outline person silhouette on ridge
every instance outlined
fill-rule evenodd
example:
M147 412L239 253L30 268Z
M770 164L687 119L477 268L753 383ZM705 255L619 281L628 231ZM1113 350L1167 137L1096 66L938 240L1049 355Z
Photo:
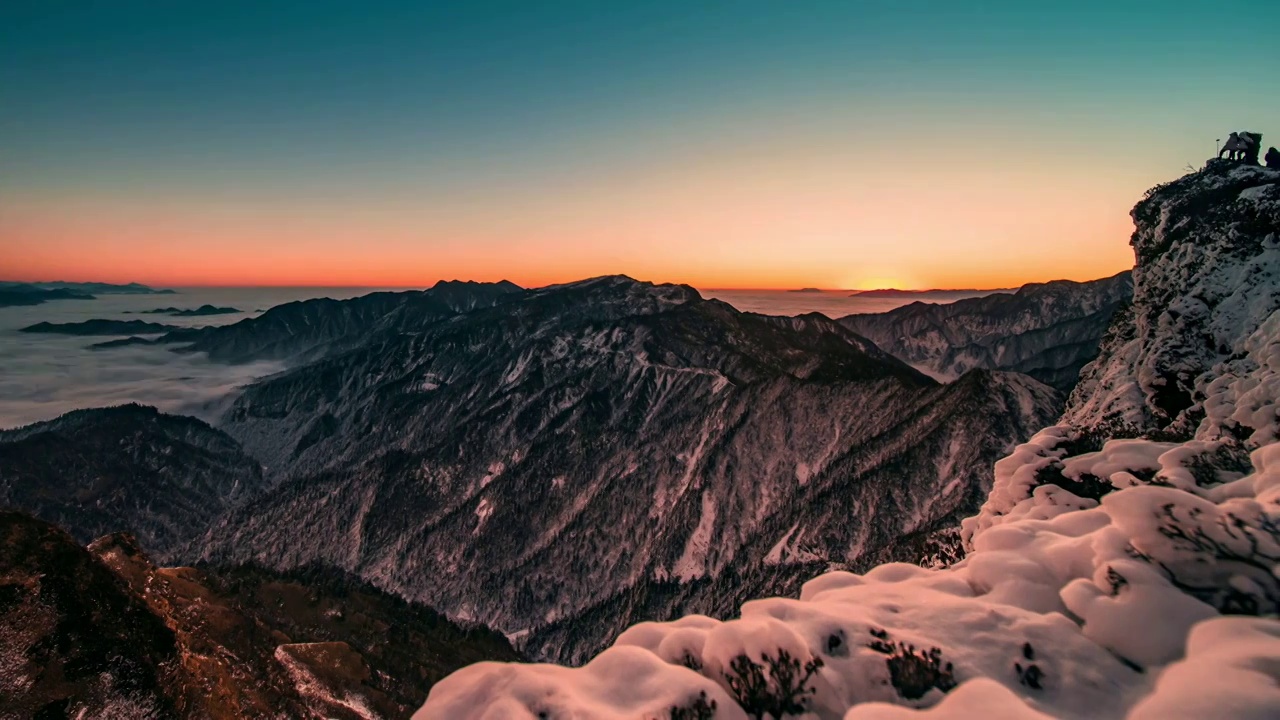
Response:
M1250 132L1240 132L1240 139L1243 146L1239 158L1249 165L1258 165L1261 151L1261 134Z
M1231 132L1228 139L1223 145L1219 152L1218 157L1222 158L1225 153L1230 161L1237 159L1240 152L1244 150L1245 144L1240 137L1238 132Z

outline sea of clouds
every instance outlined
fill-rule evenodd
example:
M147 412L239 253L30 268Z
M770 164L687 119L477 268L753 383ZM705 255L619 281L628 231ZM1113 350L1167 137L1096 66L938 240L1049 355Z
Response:
M232 323L256 315L258 311L284 302L321 296L350 297L369 291L354 289L249 289L225 288L182 290L176 295L104 295L92 300L60 300L27 307L0 307L0 428L11 428L50 419L75 409L116 405L131 402L151 405L168 412L192 415L209 421L216 418L240 386L284 369L280 363L264 362L236 365L211 362L204 354L178 354L163 346L133 346L91 351L87 346L114 338L22 333L19 329L39 322L64 323L94 319L142 320L184 326ZM235 314L186 318L137 313L163 307L195 308L207 303L242 310Z
M101 295L92 300L60 300L27 307L0 307L0 430L55 418L74 409L109 406L132 402L155 406L162 411L195 416L213 422L242 386L284 369L281 363L264 362L236 365L212 362L204 354L179 354L164 346L130 346L91 351L88 346L114 338L22 333L20 329L40 322L67 323L96 319L141 320L183 326L236 323L282 303L319 297L342 299L366 294L373 289L347 288L189 288L172 295ZM862 312L883 312L916 300L948 302L958 299L948 294L894 298L858 298L843 290L816 293L740 290L703 290L704 297L721 299L744 311L783 315L819 312L835 317ZM196 308L206 304L239 309L235 314L189 317L139 313L163 307Z

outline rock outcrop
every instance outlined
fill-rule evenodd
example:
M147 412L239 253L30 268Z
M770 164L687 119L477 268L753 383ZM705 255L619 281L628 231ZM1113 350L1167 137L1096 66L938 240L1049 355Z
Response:
M1115 435L1133 435L1159 428L1174 437L1189 438L1207 420L1210 433L1241 432L1239 419L1220 417L1214 408L1228 403L1236 411L1247 390L1237 379L1256 373L1265 359L1257 333L1280 306L1280 171L1216 160L1205 169L1151 190L1132 212L1136 227L1131 242L1137 258L1133 307L1111 327L1098 359L1084 370L1064 418L1070 424Z

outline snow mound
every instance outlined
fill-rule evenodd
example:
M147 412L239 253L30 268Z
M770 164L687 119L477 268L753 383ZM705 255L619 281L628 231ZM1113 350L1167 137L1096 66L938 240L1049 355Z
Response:
M1275 717L1280 704L1280 625L1274 621L1249 618L1220 618L1200 624L1191 632L1185 659L1168 667L1158 678L1156 692L1137 705L1129 717L1133 720L1160 720L1173 717L1228 717L1237 720L1264 720Z
M974 708L995 706L1008 718L1203 718L1206 703L1217 703L1233 717L1264 711L1280 680L1280 622L1259 618L1224 618L1222 613L1274 615L1280 602L1280 443L1253 450L1249 474L1218 471L1203 460L1220 457L1224 441L1162 442L1114 439L1095 451L1063 457L1077 430L1059 427L1047 429L1002 462L990 503L964 526L969 557L948 568L933 571L906 564L884 564L863 575L834 571L806 583L798 599L770 598L745 603L737 619L721 621L699 616L633 626L593 662L580 670L544 665L481 665L458 672L433 689L422 717L681 717L670 712L704 692L722 709L714 717L735 717L753 698L738 686L750 665L758 669L764 694L785 695L789 678L804 677L795 706L814 718L899 718L911 708L930 708L924 718L972 717ZM1196 704L1178 699L1189 691L1182 675L1195 675ZM1096 490L1098 498L1076 495L1069 488ZM1212 663L1227 670L1204 672ZM785 655L792 669L775 662Z
M603 720L632 720L636 718L669 717L672 707L690 707L701 700L710 708L714 702L716 720L746 720L746 716L721 687L689 669L665 663L653 654L634 647L619 646L606 650L581 669L549 665L523 665L488 662L473 664L451 675L433 687L426 706L414 715L414 720L462 719L489 720L548 720L552 718L589 718Z
M917 711L886 703L867 703L853 708L845 715L844 720L932 720L957 717L978 718L985 720L1048 720L1049 716L1031 709L1016 695L999 683L982 678L978 678L966 683L947 696L942 702L929 710Z

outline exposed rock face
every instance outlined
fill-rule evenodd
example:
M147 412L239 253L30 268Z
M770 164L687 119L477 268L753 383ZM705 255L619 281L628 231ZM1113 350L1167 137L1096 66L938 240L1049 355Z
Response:
M1215 161L1203 170L1155 188L1132 210L1136 228L1131 240L1137 257L1133 308L1117 320L1102 346L1100 357L1085 369L1063 419L1073 425L1106 434L1133 435L1158 429L1185 438L1194 433L1214 403L1241 401L1248 389L1233 380L1257 370L1260 359L1254 335L1280 305L1280 171L1255 166ZM1237 420L1221 423L1217 432L1230 432L1241 423Z
M75 411L50 421L0 432L0 507L20 509L68 529L77 540L83 543L108 533L127 529L137 535L143 546L160 557L197 534L215 517L234 503L264 488L261 467L227 435L194 418L164 414L148 406L132 405Z
M423 701L432 683L451 671L477 660L511 660L519 658L501 636L486 630L463 630L427 608L402 601L335 571L313 568L286 576L254 568L156 568L130 535L112 535L94 542L87 550L56 527L22 514L0 512L0 700L0 717L71 717L231 719L248 718L402 718Z
M220 521L192 550L210 559L260 562L282 568L319 561L335 564L400 594L520 635L551 624L528 651L576 659L605 642L616 628L646 612L713 611L711 587L754 593L782 588L815 566L852 564L908 533L951 524L982 501L993 460L1057 414L1061 396L1026 376L979 371L948 387L932 381L825 316L777 318L744 314L682 286L657 286L614 276L536 291L408 332L378 334L359 347L259 382L240 397L221 424L283 484ZM592 623L573 621L586 611L619 604L631 612Z
M951 380L973 368L1002 369L1025 373L1067 393L1075 384L1081 368L1096 356L1099 344L1116 311L1126 305L1133 289L1129 272L1105 279L1081 283L1066 281L1025 285L1016 292L961 300L948 304L913 303L886 313L847 316L839 322L876 343L881 348L937 377Z

